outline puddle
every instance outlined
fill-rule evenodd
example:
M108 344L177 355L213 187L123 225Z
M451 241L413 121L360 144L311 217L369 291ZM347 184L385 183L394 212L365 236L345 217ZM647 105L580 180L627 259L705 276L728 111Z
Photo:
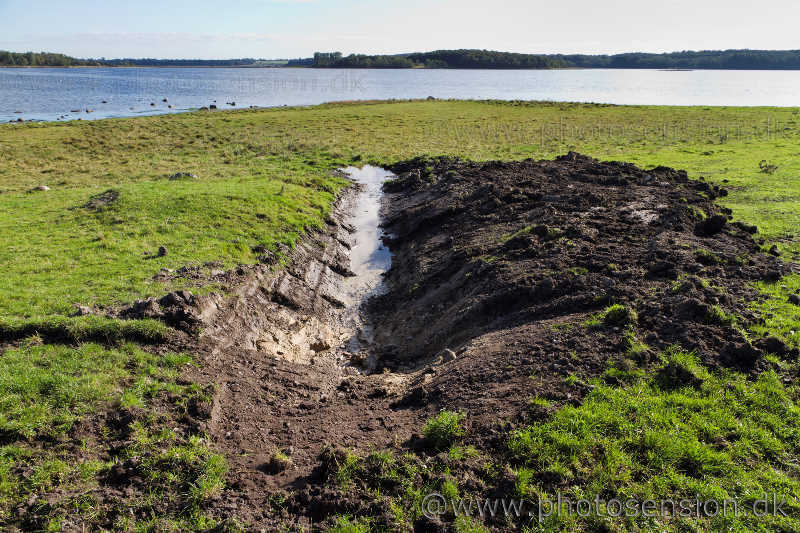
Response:
M383 195L382 186L385 181L395 177L393 173L381 168L367 165L362 168L350 167L342 169L352 179L364 187L357 199L353 217L347 221L357 230L352 236L354 244L350 252L351 270L357 275L349 280L355 301L361 300L382 290L382 274L391 267L391 251L382 243L383 231L379 226L381 201Z
M354 244L350 251L351 269L355 276L347 279L348 293L354 303L351 318L356 334L345 344L345 349L352 354L364 353L373 340L372 326L363 319L362 305L369 297L379 294L384 290L383 275L391 266L392 257L390 250L382 243L383 231L379 226L383 183L387 180L395 177L394 173L381 168L367 165L361 168L349 167L342 169L348 176L363 187L357 199L353 215L348 221L356 230L352 236ZM369 355L364 354L368 362L366 366L369 371Z

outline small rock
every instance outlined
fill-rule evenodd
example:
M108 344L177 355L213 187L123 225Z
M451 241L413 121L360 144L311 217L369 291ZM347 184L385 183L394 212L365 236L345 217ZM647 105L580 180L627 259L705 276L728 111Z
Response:
M281 453L275 453L266 464L261 467L263 471L269 474L275 475L285 471L293 466L293 463L291 459L288 455Z
M758 230L757 226L753 225L751 225L741 222L736 222L734 225L738 227L744 231L752 235L757 234Z
M662 277L674 279L678 276L676 265L667 261L657 261L650 265L648 271L648 275L652 277Z
M445 349L441 354L442 362L443 364L446 363L453 361L457 359L457 355L453 351L449 349Z
M92 315L93 313L92 309L90 307L81 305L77 305L75 311L74 316L85 316Z
M329 350L331 346L327 339L319 338L314 341L314 342L310 344L310 349L317 353Z
M183 172L179 172L174 174L169 177L169 180L192 179L198 179L198 176L192 173Z
M158 257L163 257L167 255L168 253L168 251L166 247L162 246L160 246L157 253Z
M135 301L128 313L131 316L139 318L159 318L163 316L163 313L159 305L153 298L149 299Z
M800 295L796 294L791 294L789 297L789 302L795 305L796 305L800 306Z

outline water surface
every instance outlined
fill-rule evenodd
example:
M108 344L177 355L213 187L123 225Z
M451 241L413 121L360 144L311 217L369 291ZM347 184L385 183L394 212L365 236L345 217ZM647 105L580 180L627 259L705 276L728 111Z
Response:
M23 119L28 120L86 119L180 112L214 104L221 108L259 106L312 105L330 101L375 99L440 98L568 101L622 104L762 106L800 106L800 71L676 71L599 69L577 70L463 70L281 69L197 68L0 68L0 121Z

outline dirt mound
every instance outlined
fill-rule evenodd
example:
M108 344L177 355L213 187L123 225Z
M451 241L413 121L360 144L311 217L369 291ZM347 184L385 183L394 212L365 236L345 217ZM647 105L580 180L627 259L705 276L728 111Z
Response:
M88 202L83 206L84 208L96 211L102 211L118 200L120 195L119 191L114 189L110 189L102 193L92 196Z
M393 237L388 244L397 257L387 277L391 291L373 303L380 323L394 326L378 331L377 341L384 346L383 361L387 368L400 371L437 358L446 348L459 354L457 361L406 398L411 403L438 401L447 406L475 407L496 400L508 415L521 406L504 399L518 394L534 368L549 370L561 380L567 372L598 372L608 358L634 339L647 345L649 355L675 344L697 352L705 364L733 366L746 371L758 369L762 352L748 343L741 330L757 319L745 302L758 297L750 283L759 279L776 280L791 268L763 251L752 235L754 228L731 222L731 212L713 202L727 192L704 181L689 180L685 172L664 168L644 170L627 163L604 163L573 153L553 161L469 163L451 159L419 159L394 165L401 177L385 186L390 194L385 225ZM569 327L582 324L614 304L630 309L638 319L630 327L595 319L596 327L581 327L570 333Z

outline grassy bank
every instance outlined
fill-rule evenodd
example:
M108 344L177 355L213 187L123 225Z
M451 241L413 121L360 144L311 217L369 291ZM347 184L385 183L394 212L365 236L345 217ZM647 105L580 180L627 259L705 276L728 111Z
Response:
M179 278L168 287L151 279L162 268L176 269L189 263L221 262L223 267L255 261L257 245L291 244L304 229L321 223L342 181L328 174L337 166L356 161L388 163L420 154L446 154L478 159L550 158L573 148L602 159L624 159L644 166L667 165L688 170L693 175L726 182L732 192L726 201L738 218L757 224L763 236L795 254L800 250L794 237L800 224L799 184L793 178L800 169L797 144L798 109L621 107L561 104L516 104L456 102L388 103L329 105L306 109L281 109L250 112L204 113L89 122L3 126L0 141L0 232L3 244L0 259L6 273L0 282L0 316L32 316L68 313L74 304L109 306L183 286ZM176 172L194 173L199 179L168 180ZM91 201L110 190L115 201ZM170 252L166 257L152 257L161 245ZM41 184L52 188L48 192L29 191Z
M180 354L155 356L124 341L159 342L169 333L161 325L69 316L77 305L110 308L175 289L196 289L191 278L155 276L163 269L176 271L187 264L210 270L255 262L263 247L280 253L280 244L291 246L306 229L321 225L345 182L330 172L340 166L367 162L385 164L424 154L486 159L550 158L573 149L601 159L625 160L645 167L668 165L726 186L731 194L721 202L734 210L735 218L757 225L766 246L777 245L787 259L800 256L800 109L614 106L566 104L426 101L420 102L333 104L310 108L202 113L95 121L0 126L0 342L14 341L3 349L0 367L0 524L12 519L20 507L39 517L29 528L57 530L69 522L92 524L130 508L157 517L150 521L118 522L119 527L146 530L184 530L210 527L201 505L220 491L225 464L199 435L176 432L171 424L205 393L179 381L178 374L192 359ZM741 375L710 375L685 353L679 363L703 377L700 390L665 390L655 379L634 374L615 387L600 384L584 406L561 410L549 421L508 435L520 495L544 494L547 489L530 482L528 472L546 467L575 489L573 496L608 485L641 496L683 495L700 489L706 497L754 497L763 490L797 493L797 388L779 378L798 374L795 364L774 360L774 372L750 382ZM772 298L758 304L768 320L753 333L779 335L796 346L800 343L800 308L788 303L788 294L800 288L800 276L761 286ZM89 500L46 500L45 494L90 492L134 458L145 475L142 495L121 497L121 508L100 510ZM75 425L112 407L127 414L132 433L87 441L81 454L75 454ZM618 527L704 528L712 523L692 520L673 524L617 523ZM703 485L674 473L688 460L707 476ZM728 440L738 430L737 443L721 450L704 448L703 442L718 437ZM548 528L596 528L596 522L552 522ZM356 524L342 517L342 531L369 530L367 522ZM644 420L645 438L626 421L628 415ZM795 521L765 523L767 530L796 527ZM712 525L746 531L754 521ZM420 509L395 510L409 524ZM604 456L589 444L600 439ZM718 400L725 390L734 404ZM121 448L108 445L117 438L125 441ZM178 172L197 175L170 180Z

